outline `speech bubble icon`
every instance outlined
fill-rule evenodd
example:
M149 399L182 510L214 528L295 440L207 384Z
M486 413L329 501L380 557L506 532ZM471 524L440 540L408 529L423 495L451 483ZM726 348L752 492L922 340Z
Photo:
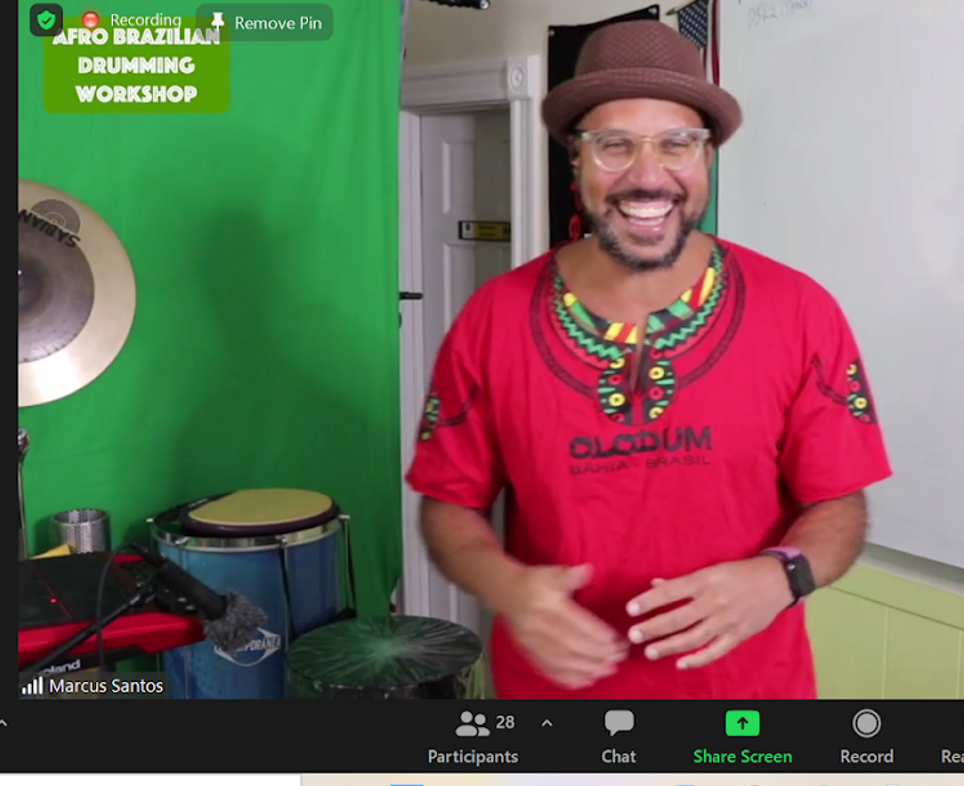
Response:
M608 710L605 716L605 726L612 736L622 731L631 731L634 727L635 721L633 712L628 710Z

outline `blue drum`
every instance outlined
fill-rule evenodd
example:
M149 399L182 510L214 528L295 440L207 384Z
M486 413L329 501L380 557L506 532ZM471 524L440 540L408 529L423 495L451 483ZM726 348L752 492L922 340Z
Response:
M294 638L335 620L340 610L339 533L347 535L347 519L329 497L312 491L263 489L244 491L207 498L149 520L158 552L219 593L235 592L266 611L268 619L251 644L231 654L220 650L207 640L163 655L163 668L168 674L170 697L188 699L285 699L286 653Z

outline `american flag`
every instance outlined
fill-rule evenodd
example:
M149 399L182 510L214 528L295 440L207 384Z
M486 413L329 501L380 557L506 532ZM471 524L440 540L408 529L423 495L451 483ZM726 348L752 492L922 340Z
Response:
M682 35L694 43L702 52L705 66L708 61L708 55L710 47L710 0L695 0L677 10L679 31Z

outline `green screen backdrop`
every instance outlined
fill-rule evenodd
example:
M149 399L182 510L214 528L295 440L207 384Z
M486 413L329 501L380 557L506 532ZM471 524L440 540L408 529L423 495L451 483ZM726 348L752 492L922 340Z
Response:
M138 303L132 334L118 358L100 379L63 400L18 411L20 424L32 435L23 473L32 551L47 547L46 518L58 511L87 507L102 508L112 515L114 545L146 537L146 518L178 503L245 488L303 488L328 493L351 518L361 613L385 612L401 567L397 238L397 144L400 44L399 0L332 0L334 34L321 42L233 42L230 47L230 109L215 115L48 114L44 109L42 44L29 32L29 2L19 0L18 176L68 192L103 216L126 247L136 276ZM127 0L123 14L195 14L196 4ZM68 18L91 9L63 2ZM138 55L171 55L169 46Z

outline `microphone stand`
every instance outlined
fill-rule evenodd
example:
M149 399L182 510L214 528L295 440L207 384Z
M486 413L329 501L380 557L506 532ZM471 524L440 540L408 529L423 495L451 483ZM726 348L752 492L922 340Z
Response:
M148 604L157 598L159 591L154 585L155 581L153 576L144 583L130 599L100 620L96 620L52 651L39 661L32 664L25 670L19 673L20 687L26 685L38 674L50 666L73 649L125 614L137 608Z

